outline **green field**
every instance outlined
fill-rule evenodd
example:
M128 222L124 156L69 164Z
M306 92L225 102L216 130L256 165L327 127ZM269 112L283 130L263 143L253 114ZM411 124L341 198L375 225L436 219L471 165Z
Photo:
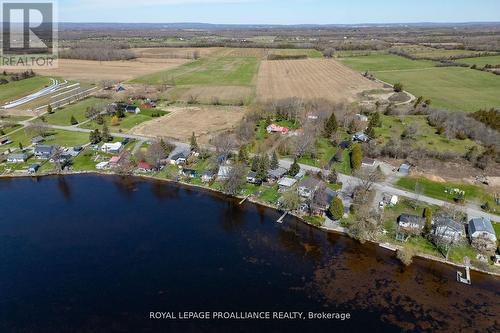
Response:
M94 106L98 106L102 107L108 101L92 97L76 103L68 105L62 108L55 110L54 114L50 114L44 115L47 123L56 125L69 126L71 125L70 120L73 115L79 123L83 122L87 119L85 115L87 108Z
M40 76L35 77L19 81L10 82L7 84L0 86L0 104L4 104L4 103L26 96L39 90L50 84L49 78Z
M476 58L466 58L457 60L457 62L472 65L476 64L475 65L479 67L483 67L486 65L500 65L500 55L496 55L497 56L474 57Z
M466 68L454 67L447 67L445 68L437 68L429 70L415 70L374 73L378 78L389 83L393 83L400 82L404 85L405 89L416 96L424 96L424 98L430 98L434 107L460 111L473 112L479 109L497 107L500 105L500 77L492 74Z
M158 84L162 84L166 82L178 86L193 86L197 85L212 86L227 86L231 85L240 86L248 86L252 85L258 68L258 60L254 57L209 57L194 61L177 68L168 71L151 74L134 80L135 83Z
M452 50L434 48L420 45L403 45L405 46L394 47L393 50L401 50L409 54L414 57L419 58L423 58L436 60L441 59L449 59L455 57L459 57L466 56L473 57L481 52L468 50L450 49Z
M372 72L402 70L408 70L428 68L436 66L434 62L425 60L420 60L416 61L395 55L387 54L370 54L372 55L341 58L340 57L341 62L357 71L363 72L367 71Z
M303 55L308 57L309 58L322 58L323 56L321 52L315 49L274 49L268 52L272 54L283 56L296 56Z
M111 132L125 132L130 129L144 122L152 120L157 119L151 115L155 114L159 114L161 116L167 115L169 113L164 111L152 109L153 110L142 110L140 114L125 114L125 117L121 119L118 125L111 125L111 116L105 116L104 120ZM78 127L92 130L97 129L101 129L103 125L99 125L94 121L90 121Z
M423 194L427 196L446 201L453 202L455 197L454 195L446 193L445 190L456 188L465 191L465 200L480 204L489 203L493 213L498 211L499 206L495 204L493 196L481 187L473 185L467 184L447 183L435 182L425 178L419 177L402 177L397 183L398 186L407 190L414 191L417 183L423 188Z
M385 145L391 138L400 137L406 127L407 127L411 124L417 124L418 131L412 143L412 147L417 148L417 147L424 148L430 151L445 152L452 152L463 155L473 146L477 146L481 150L482 148L472 140L468 139L461 140L457 139L450 139L443 135L437 134L436 129L428 124L426 116L408 116L402 117L381 115L381 126L374 129L377 136L377 142L382 145Z

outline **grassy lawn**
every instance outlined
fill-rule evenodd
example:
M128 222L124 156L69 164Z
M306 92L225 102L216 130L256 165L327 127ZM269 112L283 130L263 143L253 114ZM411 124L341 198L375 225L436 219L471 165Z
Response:
M381 71L406 70L427 68L435 66L434 62L425 60L414 61L400 56L388 54L370 54L372 55L363 56L340 58L343 63L357 71L363 72L366 71L374 72Z
M49 114L45 115L46 121L50 124L65 126L71 126L70 120L73 115L79 123L83 122L88 119L85 117L86 109L95 106L101 107L108 101L92 97L67 106L60 109L55 110L54 114Z
M500 103L500 76L466 68L450 67L445 68L437 68L429 70L417 70L386 72L374 73L377 77L389 83L401 82L408 91L417 96L423 96L432 100L432 105L436 107L459 111L473 112L483 108L497 107Z
M111 116L104 116L104 121L112 133L113 132L118 132L120 131L125 132L134 127L144 122L156 119L152 114L158 114L161 116L167 115L169 112L158 110L144 110L139 114L131 114L127 113L124 118L120 119L119 125L111 125ZM103 125L96 124L96 121L91 121L78 127L92 130L97 129L101 129Z
M449 151L462 155L466 153L471 147L476 146L481 149L483 149L472 140L468 139L461 140L457 139L449 139L444 136L436 133L436 129L429 125L426 116L389 116L381 115L381 127L374 129L377 136L377 142L382 145L386 144L389 140L395 136L400 137L406 127L407 127L411 124L418 124L418 132L414 139L413 146L415 148L419 147L424 148L430 151L446 152Z
M19 81L12 81L7 84L0 87L0 105L5 103L21 97L26 96L39 90L50 84L49 78L40 76L35 77Z
M488 201L493 212L498 210L498 204L497 206L492 195L482 188L478 186L466 184L460 184L445 182L447 183L440 183L429 180L425 178L417 177L403 177L397 182L397 186L411 191L415 191L415 186L418 182L422 186L424 195L438 199L453 202L455 197L454 195L446 193L444 190L457 188L466 192L465 197L467 201L471 201L479 204L483 204Z
M476 57L470 58L465 58L456 60L456 62L463 63L471 65L476 65L479 67L483 67L488 64L491 65L500 65L500 54L495 56Z
M323 138L319 138L316 142L316 152L317 150L316 158L307 157L303 157L299 159L299 163L313 166L318 167L322 167L327 166L330 161L336 153L338 148L335 147L330 143L328 139Z
M279 196L278 190L278 186L276 185L274 186L269 188L263 187L261 187L261 191L262 191L259 197L259 201L267 203L276 204L277 201L280 195Z
M248 86L252 85L258 68L258 60L254 57L210 57L200 59L168 71L151 74L134 80L135 83L162 84L166 80L178 86L192 86L196 85L213 86L224 86L229 85L244 86Z
M322 58L323 56L321 52L315 49L273 49L268 53L283 56L294 56L303 55L308 57L309 58Z
M498 240L499 238L500 240L500 222L496 222L498 223L493 223L493 226Z

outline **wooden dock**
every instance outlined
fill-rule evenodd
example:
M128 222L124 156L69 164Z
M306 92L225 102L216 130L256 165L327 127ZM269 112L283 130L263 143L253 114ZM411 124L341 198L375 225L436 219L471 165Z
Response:
M251 196L249 195L247 196L240 201L239 205L241 205Z
M286 212L277 220L277 224L278 223L282 224L285 217L287 216L288 212Z
M457 271L457 282L463 283L469 285L471 285L470 266L465 266L465 277L464 279L463 274L461 271Z

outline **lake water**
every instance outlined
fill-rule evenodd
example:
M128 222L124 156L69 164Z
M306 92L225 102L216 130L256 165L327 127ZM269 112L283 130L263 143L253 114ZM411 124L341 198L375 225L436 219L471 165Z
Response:
M293 218L287 218L283 225L277 224L278 212L249 203L239 206L237 201L220 195L161 182L93 176L73 176L62 178L0 180L0 332L223 332L227 331L322 332L398 332L402 331L429 332L500 332L500 280L493 277L473 272L471 287L456 282L456 269L439 263L416 259L409 268L402 267L390 252L371 244L362 245L346 237L316 230ZM349 320L310 320L306 319L264 320L152 320L149 312L178 312L186 311L235 312L258 311L350 313Z

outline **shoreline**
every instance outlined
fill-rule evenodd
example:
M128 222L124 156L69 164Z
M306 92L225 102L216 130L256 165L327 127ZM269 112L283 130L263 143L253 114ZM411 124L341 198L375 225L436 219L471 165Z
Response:
M50 173L46 172L42 174L32 175L27 174L11 175L0 175L0 179L45 178L43 177L89 175L106 176L131 177L146 180L151 180L169 183L173 184L220 194L225 196L247 201L255 205L259 205L276 211L280 211L277 207L256 200L250 196L246 197L242 196L232 196L224 193L224 192L200 185L181 182L165 178L159 178L154 176L141 174L123 175L112 172L104 172L96 170L97 171L75 171L60 173ZM306 225L310 226L327 233L335 233L352 239L346 228L340 227L329 227L319 226L309 223L302 217L296 214L290 212L287 214L296 218ZM413 256L419 258L452 266L456 268L463 269L465 266L435 256L422 253L417 253ZM384 249L395 253L403 247L394 244L377 241L373 241L369 240L368 242L379 246ZM486 274L491 276L500 277L500 273L486 271L470 265L470 270L480 273Z

